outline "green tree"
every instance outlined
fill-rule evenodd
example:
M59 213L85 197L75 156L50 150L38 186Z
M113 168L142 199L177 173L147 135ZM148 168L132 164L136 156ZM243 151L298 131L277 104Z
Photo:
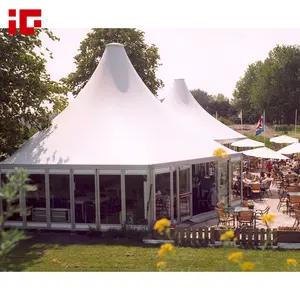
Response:
M5 203L5 210L2 216L0 216L0 266L2 270L2 264L5 257L17 244L21 240L25 238L25 236L23 232L17 229L5 230L5 223L8 219L10 217L17 213L22 215L24 212L20 207L19 201L21 193L25 195L27 191L35 191L36 187L32 185L28 184L29 179L27 174L24 170L20 169L16 169L14 172L7 175L7 182L4 184L1 183L0 190L0 200Z
M299 109L300 85L300 46L281 46L277 45L273 50L269 52L268 56L264 61L260 61L249 66L244 75L237 83L234 93L234 104L237 109L243 109L244 115L243 117L250 120L251 116L255 116L255 122L259 116L265 109L266 113L266 122L274 122L278 124L282 123L287 124L294 124L295 109Z
M59 40L49 30L45 29L36 30L35 35L9 35L6 29L0 29L0 136L0 157L4 158L7 154L11 154L21 145L34 133L47 127L50 123L51 110L45 105L47 102L53 105L53 109L56 114L67 106L67 100L66 96L67 90L61 83L51 80L49 75L46 71L46 58L48 54L52 58L51 52L46 48L44 49L40 38L41 34L45 34L52 40Z
M94 28L80 44L79 54L74 57L76 66L77 67L76 71L69 74L67 78L61 79L68 85L74 96L77 96L78 94L88 81L95 70L103 54L107 44L114 42L123 44L125 48L129 58L137 72L147 86L152 92L153 94L157 95L158 90L164 86L162 81L156 77L156 72L160 64L159 62L160 58L158 48L154 45L147 45L144 38L144 32L138 29L130 28L119 29L115 28L110 29L106 28Z

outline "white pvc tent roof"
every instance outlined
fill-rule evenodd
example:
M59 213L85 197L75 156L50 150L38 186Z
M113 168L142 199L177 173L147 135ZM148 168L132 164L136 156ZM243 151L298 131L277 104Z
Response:
M300 143L296 142L298 143L294 143L283 148L278 151L277 152L281 154L287 154L287 155L291 154L295 154L300 153Z
M166 110L145 85L133 67L122 44L108 44L98 66L87 84L69 106L54 119L50 128L36 134L10 157L1 164L28 165L114 165L139 166L185 161L212 157L215 149L221 146L189 123L184 126L179 122ZM237 152L227 149L228 153L232 154Z
M248 156L256 157L258 158L271 159L285 160L288 158L275 151L266 147L261 147L263 148L258 148L245 151L241 152L245 155Z
M190 123L199 131L206 132L212 139L224 144L231 143L238 140L247 138L246 137L227 126L212 116L204 109L200 106L191 93L188 88L184 80L185 79L175 79L166 99L163 101L162 105L174 113L176 117L184 123Z
M298 141L298 139L294 138L284 135L276 137L270 139L271 142L281 144L288 144L297 143Z
M250 139L247 138L247 139L240 140L233 143L231 145L236 147L245 148L249 147L250 148L263 147L264 145L264 143L260 142Z

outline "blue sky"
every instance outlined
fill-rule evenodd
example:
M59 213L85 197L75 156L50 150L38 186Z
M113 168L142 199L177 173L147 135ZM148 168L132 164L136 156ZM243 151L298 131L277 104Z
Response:
M162 65L157 72L157 76L163 80L165 84L165 88L159 92L159 97L165 97L170 86L174 78L184 78L187 84L190 89L201 88L211 94L224 93L228 98L232 95L236 82L243 74L249 64L265 58L270 50L278 44L300 44L300 29L202 29L198 28L190 29L153 29L141 28L145 33L146 42L155 44L159 49ZM73 62L73 58L76 54L80 43L85 37L89 29L52 29L55 34L62 40L59 42L46 41L45 45L53 51L54 59L48 61L47 68L53 79L57 80L75 70L75 66Z

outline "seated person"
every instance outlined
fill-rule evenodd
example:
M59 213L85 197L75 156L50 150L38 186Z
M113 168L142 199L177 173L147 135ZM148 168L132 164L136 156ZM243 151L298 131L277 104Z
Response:
M268 172L267 177L264 177L261 181L261 190L264 191L265 191L266 185L274 179L271 178L271 174L269 173Z
M252 174L250 173L248 167L244 173L243 171L243 179L252 180Z

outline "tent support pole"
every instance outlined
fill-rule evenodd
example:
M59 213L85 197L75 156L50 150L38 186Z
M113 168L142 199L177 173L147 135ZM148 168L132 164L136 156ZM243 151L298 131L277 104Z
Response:
M191 194L190 197L190 217L193 217L193 180L192 165L191 165L189 169L189 189Z
M69 183L70 193L70 202L71 220L71 230L74 231L75 231L75 226L76 228L75 221L75 199L74 194L75 190L74 177L74 169L70 169L69 179L70 185Z
M125 179L125 170L121 170L121 224L125 229L126 221L126 193L125 188L126 190Z
M232 183L233 185L232 178L233 180L232 175L232 169L231 160L229 157L228 164L228 182L229 180L228 189L228 206L231 206L232 198Z
M243 160L241 160L240 163L240 190L241 202L242 204L243 198Z
M101 227L101 223L100 202L100 182L99 169L95 169L95 207L96 211L95 215L96 219L96 230L98 230L99 231Z
M180 186L179 171L179 167L176 167L176 200L177 216L177 223L179 223L181 219L180 218Z
M174 222L174 185L173 183L174 179L173 172L173 168L174 167L170 166L170 196L170 215L172 225Z
M45 169L45 185L46 209L46 216L47 228L51 228L51 205L50 188L50 182L49 169Z

